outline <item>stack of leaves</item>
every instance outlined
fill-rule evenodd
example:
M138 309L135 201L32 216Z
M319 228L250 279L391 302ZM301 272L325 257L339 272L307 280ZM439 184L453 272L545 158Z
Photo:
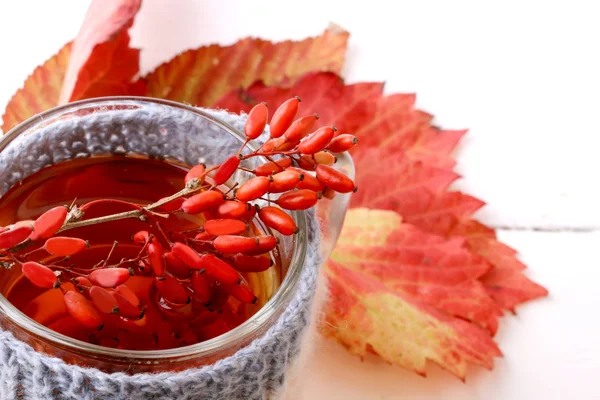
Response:
M484 203L464 193L448 190L455 179L453 151L466 131L441 130L432 124L432 115L415 108L415 96L411 94L383 95L383 83L362 83L347 85L338 75L342 67L349 33L336 29L327 30L321 36L297 42L272 43L258 39L244 39L231 46L214 45L187 51L159 66L149 75L139 78L139 50L130 48L128 31L142 0L120 0L108 4L94 0L77 38L35 71L11 100L3 117L5 132L23 120L58 104L98 96L134 94L161 98L207 107L219 107L235 112L248 112L257 102L266 101L273 110L289 97L299 96L305 105L304 110L322 110L320 121L334 122L339 134L353 133L362 143L352 151L357 169L356 182L360 189L353 199L339 243L325 269L332 293L325 309L324 334L336 339L357 355L378 354L385 360L425 374L428 359L463 379L469 362L491 368L495 357L501 354L493 339L504 310L513 310L518 304L547 294L546 289L529 280L523 273L525 266L517 259L515 251L497 240L495 231L471 218Z

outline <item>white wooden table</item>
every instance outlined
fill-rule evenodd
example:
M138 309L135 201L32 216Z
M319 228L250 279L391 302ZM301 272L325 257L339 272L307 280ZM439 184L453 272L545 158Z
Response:
M518 308L518 315L503 318L497 339L505 355L492 372L471 368L466 385L431 365L427 379L370 358L362 362L331 342L318 342L319 350L305 372L309 377L304 399L600 399L596 380L600 372L600 289L600 261L597 253L600 243L600 164L599 149L600 74L598 6L594 1L545 2L527 1L486 2L476 1L373 1L362 2L322 1L242 1L146 0L132 30L133 45L143 48L142 61L145 72L184 49L215 42L227 44L249 35L275 40L296 39L318 34L332 21L352 32L344 76L350 81L385 80L387 92L417 92L419 107L435 114L440 125L449 128L472 128L460 149L458 169L465 178L456 187L485 200L489 205L478 216L485 222L500 228L499 238L520 251L523 261L530 266L529 276L549 288L551 297ZM75 0L34 1L0 2L2 66L0 77L0 108L35 67L76 34L89 1Z

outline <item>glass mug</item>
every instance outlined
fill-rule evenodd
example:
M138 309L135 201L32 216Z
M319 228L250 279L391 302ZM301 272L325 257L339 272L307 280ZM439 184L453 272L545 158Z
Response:
M45 167L76 158L116 154L148 157L191 166L203 162L210 166L220 164L244 143L243 120L222 111L203 110L173 102L148 98L124 97L111 97L76 102L47 111L24 122L0 138L0 195L4 195L11 187L27 176ZM282 261L274 287L259 310L241 325L222 335L194 345L166 350L137 351L108 348L77 340L51 330L29 318L9 302L5 295L14 277L9 270L0 271L0 326L38 351L63 359L68 363L97 368L107 372L126 372L130 374L145 372L174 371L211 364L234 353L265 333L285 309L298 286L307 251L306 212L291 212L300 230L299 234L292 236L278 236L280 242L279 249ZM323 259L327 258L335 246L349 202L349 195L338 195L333 200L319 201L316 212L322 235L320 250ZM334 166L354 179L354 168L350 155L341 154ZM238 171L233 179L241 184L253 176L249 173ZM251 168L268 161L260 156L247 160L246 166ZM46 154L49 140L55 143L52 154ZM246 154L257 149L251 144L242 151Z

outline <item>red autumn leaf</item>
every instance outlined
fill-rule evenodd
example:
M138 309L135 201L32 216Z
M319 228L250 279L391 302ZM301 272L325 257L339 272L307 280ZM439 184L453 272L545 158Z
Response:
M300 117L318 110L320 114L319 125L335 124L340 133L351 132L359 138L359 144L352 151L357 167L356 183L361 190L352 197L352 206L394 210L425 231L445 236L462 236L467 238L467 246L499 269L514 268L519 262L514 251L496 240L492 229L492 237L483 239L472 236L469 232L458 233L462 225L474 223L469 217L485 203L469 195L447 191L448 187L459 176L450 170L455 164L452 152L466 131L444 131L431 125L432 116L414 108L415 96L411 94L396 94L383 97L383 85L378 83L362 83L347 85L333 73L313 73L306 75L290 88L270 87L259 81L248 88L232 91L219 100L216 105L234 112L247 111L257 102L266 101L272 110L292 95L302 97ZM520 302L547 295L547 291L519 273L496 273L492 271L485 278L489 292L500 306L511 309Z
M162 98L200 106L213 106L216 101L231 90L246 87L258 80L271 84L293 83L301 76L308 72L316 70L339 72L343 63L349 34L336 27L325 31L323 35L297 42L289 41L274 43L265 40L249 38L241 40L230 46L211 45L184 52L168 62L160 66L145 78L148 90L147 96Z
M349 211L339 242L326 268L331 294L327 303L325 333L335 337L355 354L362 355L371 350L389 362L404 366L424 375L426 361L431 360L463 379L468 362L492 368L493 357L501 355L489 334L479 327L495 332L500 310L487 294L478 279L492 267L488 263L465 248L461 239L448 240L422 232L407 224L403 224L399 215L390 211L378 211L358 208Z
M337 246L331 259L341 262L345 260L349 264L364 273L385 279L385 284L395 289L400 289L426 303L439 308L453 315L473 322L494 334L497 327L497 317L502 315L500 309L487 294L478 280L493 268L481 257L469 251L465 246L465 240L461 238L454 238L447 240L439 236L426 233L407 223L401 223L401 218L397 213L359 208L350 210Z
M353 207L368 207L376 209L384 209L397 210L403 215L403 208L413 208L422 206L423 202L428 203L436 194L446 191L452 182L459 178L457 174L449 170L427 166L421 162L412 162L401 153L393 154L382 148L368 148L355 152L354 161L358 167L355 182L360 189L351 199ZM385 168L380 167L385 164Z
M474 252L488 260L494 267L481 279L491 297L503 308L514 310L515 306L530 300L548 295L548 290L527 278L521 271L527 267L516 258L517 251L496 240L495 232L479 222L472 220L461 221L451 230L450 235L466 237L468 247Z
M64 46L58 53L34 70L25 82L23 88L17 91L8 104L3 117L2 131L6 132L28 118L63 103L86 98L114 95L135 95L144 93L143 82L131 83L139 68L139 50L129 48L129 37L127 30L131 25L134 17L141 5L141 0L112 0L104 1L96 0L91 3L79 33L75 41Z
M128 31L141 5L141 0L94 0L89 7L79 32L73 44L71 57L60 96L60 104L82 99L117 94L136 94L140 86L130 86L133 79L139 70L139 50L130 48Z
M292 96L299 96L302 100L299 116L305 116L318 110L320 117L318 126L335 124L339 133L354 133L359 139L361 144L354 149L352 154L374 147L381 147L391 154L403 153L409 161L421 161L429 166L450 169L456 164L450 154L466 131L442 131L430 125L432 116L414 108L415 96L411 94L396 94L383 97L383 83L362 83L347 85L334 73L312 73L304 76L290 88L269 87L260 81L245 89L237 89L224 96L216 103L217 107L227 109L233 112L248 112L257 102L266 101L272 110Z
M519 303L548 294L547 290L531 281L521 272L525 267L517 258L514 250L497 241L494 230L471 219L473 213L484 205L483 201L459 192L448 192L449 187L459 176L451 170L455 163L452 152L466 131L445 131L431 125L432 116L414 108L415 96L408 94L383 95L383 86L375 82L346 85L333 73L312 73L303 77L290 88L270 87L259 81L246 89L238 89L221 98L217 105L235 112L247 111L259 101L266 101L273 110L292 95L302 97L300 117L319 110L319 126L335 123L339 133L354 133L360 140L352 152L357 169L356 182L360 189L352 198L351 206L396 211L403 217L405 224L396 223L395 232L381 233L382 225L395 219L380 220L378 231L369 231L369 219L363 216L355 227L351 221L356 209L350 211L340 240L327 270L332 292L326 313L329 333L357 354L372 350L388 360L424 373L424 359L430 359L462 377L467 359L459 357L458 368L441 352L432 352L416 340L398 343L394 338L407 334L402 329L407 322L407 304L417 308L422 314L410 314L419 322L415 331L420 332L432 329L426 322L431 318L456 318L473 322L470 329L483 328L493 335L496 331L501 308L512 309ZM476 339L491 344L491 338L478 330L478 335L466 334L461 338L467 346L477 345ZM491 367L490 358L468 360ZM488 356L496 355L492 342ZM384 346L387 342L394 344L389 352ZM432 271L426 268L431 265L439 267ZM345 322L351 326L346 329L333 327L343 327ZM460 276L455 272L462 267ZM403 358L399 353L411 355Z
M433 233L446 237L461 237L466 239L466 245L470 250L486 259L495 268L481 278L492 298L502 307L511 310L520 303L547 295L548 291L541 286L531 281L521 271L526 268L516 257L516 251L497 241L493 230L470 218L475 211L481 207L484 203L470 196L457 192L434 192L424 188L426 181L412 183L420 186L422 190L418 190L413 186L409 196L392 203L382 204L375 204L382 208L394 210L400 213L406 221L427 232ZM403 187L395 187L396 192L402 191ZM367 197L366 201L357 204L364 205L369 203Z
M42 65L36 68L32 74L26 80L23 87L16 92L9 101L3 116L2 117L3 121L2 130L5 133L21 122L39 113L56 106L58 102L62 84L70 57L71 47L71 43L68 43L56 54L49 59Z
M491 296L501 307L512 310L520 303L547 295L546 289L528 279L521 271L526 268L516 257L516 251L497 241L494 231L475 221L470 218L475 211L485 204L479 200L459 192L445 192L449 185L457 176L450 171L427 167L418 162L414 163L405 162L402 156L385 155L381 149L371 148L357 154L355 160L358 166L356 183L362 189L352 197L352 205L397 211L410 223L425 231L447 237L464 237L469 249L483 257L495 268L483 277L482 280ZM387 165L385 169L376 168L380 165Z
M352 197L352 206L367 206L372 208L394 210L400 213L406 221L428 232L448 237L465 237L468 248L486 259L495 268L482 278L488 292L501 307L511 310L520 303L547 295L547 290L529 279L521 273L525 266L516 257L516 251L496 240L495 231L470 218L484 203L470 196L457 192L446 192L448 187L458 176L448 170L428 167L419 162L410 164L402 155L388 154L387 150L379 148L368 148L358 152L354 158L358 166L356 183L362 189ZM387 165L385 169L378 168L379 165Z

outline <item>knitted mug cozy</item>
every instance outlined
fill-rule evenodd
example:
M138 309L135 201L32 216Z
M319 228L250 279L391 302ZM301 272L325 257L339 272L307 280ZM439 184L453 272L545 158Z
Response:
M60 359L38 352L6 331L0 331L0 400L33 399L166 399L268 399L285 383L286 371L300 351L301 338L310 320L311 306L315 293L318 270L321 263L319 226L313 210L307 212L308 247L305 263L298 286L289 303L266 333L232 355L207 366L176 372L149 373L130 375L122 373L106 373L96 369L69 364ZM42 122L35 127L35 135L19 135L0 154L0 196L20 180L45 167L70 159L98 154L132 152L161 157L168 156L191 165L200 162L197 155L215 152L219 154L233 154L239 146L239 142L216 134L214 123L185 110L167 105L146 102L141 108L138 101L120 101L119 104L131 104L121 109L85 114L46 125ZM243 132L245 117L214 110L203 111ZM208 144L197 145L190 138L199 133L209 136ZM158 140L161 135L172 135L174 139L162 144Z

